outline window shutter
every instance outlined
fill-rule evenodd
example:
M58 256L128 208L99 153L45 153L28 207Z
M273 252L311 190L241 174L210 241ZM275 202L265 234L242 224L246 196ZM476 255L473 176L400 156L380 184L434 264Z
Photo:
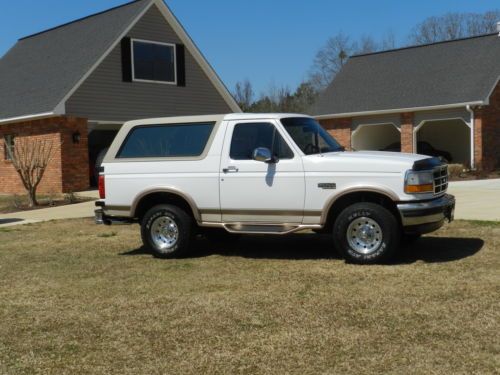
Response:
M132 82L132 69L131 46L131 39L127 37L122 39L121 43L122 65L122 74L124 82Z
M176 53L177 81L177 86L184 87L186 86L185 62L185 49L184 45L180 44L176 44Z

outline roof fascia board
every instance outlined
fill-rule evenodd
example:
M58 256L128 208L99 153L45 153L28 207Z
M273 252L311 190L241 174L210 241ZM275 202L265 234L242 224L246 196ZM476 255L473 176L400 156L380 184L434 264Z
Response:
M53 112L46 112L44 113L27 115L9 118L4 119L0 119L0 124L5 124L17 122L24 121L39 119L57 116L60 114Z
M208 62L199 49L178 20L163 0L153 0L164 17L169 24L174 30L199 65L229 106L233 112L243 112L239 106L215 71Z
M86 73L82 77L77 83L63 98L56 107L58 109L64 108L64 112L61 114L65 114L65 103L95 70L114 49L127 34L137 23L152 6L155 3L154 0L150 0L150 2L120 35L110 46L106 51Z
M414 112L434 110L439 110L457 108L469 106L485 105L485 101L477 101L473 102L457 103L453 104L441 105L422 107L404 108L383 110L373 111L351 112L348 113L330 114L313 116L314 118L319 120L323 119L340 118L356 117L363 116L378 115L395 113L408 112Z

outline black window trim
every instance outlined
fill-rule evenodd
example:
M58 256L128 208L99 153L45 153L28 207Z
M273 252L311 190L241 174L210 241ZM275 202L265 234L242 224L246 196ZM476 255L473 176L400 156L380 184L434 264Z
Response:
M202 122L171 123L165 123L138 125L131 128L125 137L114 157L114 161L144 161L179 160L201 160L206 157L210 148L218 126L217 122L212 121ZM210 125L212 128L207 140L206 144L201 153L197 155L169 156L152 156L130 157L121 157L120 155L131 135L136 129L145 128L153 128L173 126L189 126L191 125Z
M287 138L288 134L284 135L277 124L272 121L268 120L262 120L256 119L258 120L238 121L234 121L232 125L231 134L231 138L229 146L229 159L235 161L239 162L244 161L256 161L252 159L231 159L231 150L234 133L236 126L240 125L251 124L267 124L273 126L275 130L281 137L291 152L293 157L281 159L279 160L292 160L296 158L296 153L293 148L290 144L290 142Z
M152 83L172 85L178 85L178 78L177 55L177 45L174 43L167 43L141 39L135 38L130 38L131 62L131 76L132 82L148 83ZM135 78L134 53L134 42L154 44L157 45L167 46L173 48L174 74L174 81L164 81L141 79Z

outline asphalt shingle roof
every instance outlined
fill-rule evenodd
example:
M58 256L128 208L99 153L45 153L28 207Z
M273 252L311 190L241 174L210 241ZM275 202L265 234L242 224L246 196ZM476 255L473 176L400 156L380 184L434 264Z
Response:
M327 89L319 98L313 109L314 116L413 108L474 102L487 100L500 75L500 38L497 33L482 36L376 53L352 56Z
M150 4L152 0L138 0L113 9L69 23L19 40L0 60L0 119L50 112L55 108L64 97L90 69L126 29L137 16Z

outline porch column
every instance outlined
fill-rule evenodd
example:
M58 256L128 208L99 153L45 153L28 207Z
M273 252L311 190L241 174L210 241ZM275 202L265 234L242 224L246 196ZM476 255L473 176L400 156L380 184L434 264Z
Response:
M414 125L413 127L414 113L401 113L401 152L408 153L414 153Z

